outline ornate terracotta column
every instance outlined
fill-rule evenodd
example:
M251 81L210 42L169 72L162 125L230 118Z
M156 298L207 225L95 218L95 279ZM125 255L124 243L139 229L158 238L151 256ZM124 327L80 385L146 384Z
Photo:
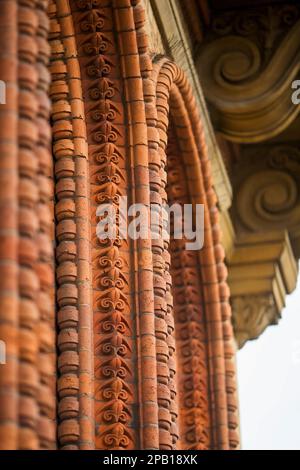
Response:
M14 448L43 448L55 446L53 418L54 401L53 378L53 350L57 344L58 355L56 368L58 449L229 449L239 446L233 340L223 252L218 225L218 213L204 134L193 94L183 71L167 58L150 55L144 25L145 13L140 1L124 0L53 0L48 3L49 39L47 44L46 2L24 1L7 1L7 31L12 37L10 75L6 78L14 90L18 80L20 90L11 94L2 115L12 114L12 132L9 149L4 136L1 143L10 159L3 160L1 177L12 175L10 193L1 194L1 208L10 203L13 209L1 233L12 247L1 255L12 271L9 288L1 278L1 301L6 302L7 292L11 292L12 304L1 309L0 330L9 350L7 366L11 372L9 384L0 370L1 392L11 406L11 416L6 416L5 399L0 399L0 435L7 436L7 421L12 422L9 437L0 441L0 446ZM127 196L129 202L160 206L165 202L205 204L205 227L204 248L198 251L186 251L184 240L151 240L149 223L147 239L120 238L118 218L116 240L101 240L97 236L98 206L111 203L119 214L120 196ZM51 302L54 293L50 267L55 261L56 309ZM49 45L51 50L49 66L51 83L46 69ZM21 36L19 57L16 40ZM56 337L52 330L54 317L56 322ZM50 217L54 205L55 223ZM50 135L52 139L52 159L50 152ZM0 33L5 41L6 28Z
M229 213L224 213L222 220L226 235L226 261L228 265L234 328L238 346L242 347L246 341L258 338L268 326L278 323L288 295L295 289L298 273L299 247L299 162L298 133L300 108L294 94L298 84L300 23L300 10L298 2L243 2L243 8L235 2L226 1L211 5L204 20L205 26L191 18L186 17L189 28L195 32L193 50L197 69L227 169L233 192L232 204ZM199 11L200 2L192 0L195 10ZM202 30L202 36L196 33L193 23Z
M50 103L48 98L49 76L47 69L49 60L47 1L21 0L17 1L6 1L1 4L1 77L6 83L6 104L1 105L1 133L0 137L1 153L1 289L0 338L6 345L6 364L0 367L0 447L6 449L21 449L56 448L55 427L55 334L54 330L55 314L54 300L53 249L52 157L50 150L51 132L49 122Z

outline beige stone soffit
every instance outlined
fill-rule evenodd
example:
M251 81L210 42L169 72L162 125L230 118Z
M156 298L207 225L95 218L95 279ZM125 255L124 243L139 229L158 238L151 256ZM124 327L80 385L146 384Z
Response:
M160 34L162 43L166 54L171 54L174 60L185 72L193 89L195 97L198 103L199 113L202 120L206 135L206 140L208 148L208 152L211 159L214 185L217 195L220 208L223 212L231 206L232 196L232 188L225 167L220 150L216 141L214 132L206 106L204 97L190 49L188 33L186 29L180 4L177 0L144 0L145 7L148 14L148 29L150 40L154 47L160 43L157 34ZM154 25L154 19L156 23L156 30L153 35Z
M228 139L239 142L257 142L265 140L278 134L288 127L300 111L300 106L293 104L291 97L293 92L292 81L296 78L300 68L300 20L290 30L276 50L267 66L262 70L261 53L257 45L247 38L233 35L216 39L201 47L196 61L204 92L207 99L212 106L219 131Z

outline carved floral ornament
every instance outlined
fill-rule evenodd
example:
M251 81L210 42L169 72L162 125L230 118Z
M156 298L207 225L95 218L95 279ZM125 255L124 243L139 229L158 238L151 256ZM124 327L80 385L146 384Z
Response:
M197 55L198 68L205 95L210 106L215 126L226 138L238 142L260 142L280 133L293 121L299 112L299 106L294 105L291 99L292 91L291 86L298 73L300 64L300 32L299 9L297 5L279 7L265 7L243 12L229 12L215 18L206 38Z
M73 449L182 449L235 448L239 445L233 338L223 249L221 245L216 201L203 131L192 91L182 70L165 57L151 59L144 27L144 9L138 0L52 0L20 0L20 10L13 1L0 19L9 28L0 28L0 39L8 43L13 65L7 68L8 78L19 94L0 118L21 115L19 130L14 125L11 136L14 152L7 152L6 141L0 140L1 152L0 175L6 174L9 160L13 185L1 199L13 211L4 219L5 229L14 232L12 252L0 253L8 263L0 263L1 312L0 335L10 352L4 374L0 371L0 384L12 399L10 408L0 399L0 447L28 449L50 448ZM125 240L118 237L101 243L96 234L98 204L109 202L116 207L123 194L136 202L160 204L169 199L204 203L206 234L204 248L191 254L179 243L172 246L163 240ZM47 72L47 52L51 48L49 69L51 81ZM7 41L7 31L12 32L12 41ZM18 21L8 20L20 13ZM50 22L48 39L47 7ZM53 289L55 271L57 290Z

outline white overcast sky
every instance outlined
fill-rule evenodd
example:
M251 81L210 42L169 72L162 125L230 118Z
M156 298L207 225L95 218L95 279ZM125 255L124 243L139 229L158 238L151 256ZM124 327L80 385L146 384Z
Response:
M299 279L296 291L288 297L286 307L283 312L278 326L269 326L258 340L248 342L237 354L242 448L246 450L262 450L266 449L279 450L300 450L300 284Z

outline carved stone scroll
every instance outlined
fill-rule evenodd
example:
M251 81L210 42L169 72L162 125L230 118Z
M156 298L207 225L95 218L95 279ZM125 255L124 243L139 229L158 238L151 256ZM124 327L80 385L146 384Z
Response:
M213 15L212 23L200 48L197 58L198 70L205 94L210 106L215 127L228 139L238 142L259 142L275 136L288 127L298 114L300 108L292 102L292 81L297 78L299 67L300 22L298 5L280 5L272 7L263 5L243 10L229 11Z

